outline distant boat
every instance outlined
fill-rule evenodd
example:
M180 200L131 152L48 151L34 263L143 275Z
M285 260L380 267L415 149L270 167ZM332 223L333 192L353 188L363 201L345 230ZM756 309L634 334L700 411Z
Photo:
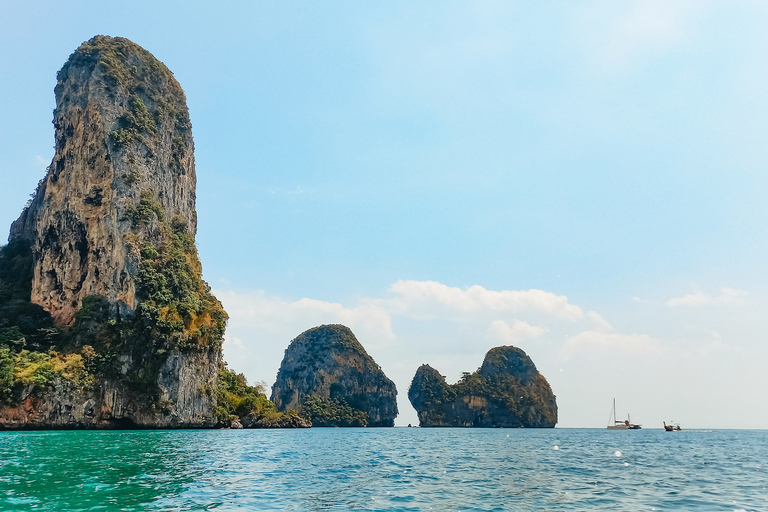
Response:
M628 430L641 429L641 425L631 423L629 413L627 420L621 421L616 419L616 414L615 397L613 400L613 405L609 422L607 429L616 430ZM614 420L611 424L611 417Z
M665 431L669 432L670 431L680 431L682 430L679 424L673 424L667 425L666 422L663 422L664 427Z

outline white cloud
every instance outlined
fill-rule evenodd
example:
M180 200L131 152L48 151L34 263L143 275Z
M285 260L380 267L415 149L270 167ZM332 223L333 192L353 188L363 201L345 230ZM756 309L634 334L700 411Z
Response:
M690 294L680 297L671 298L665 303L670 307L675 307L682 306L693 307L708 304L711 300L711 296L703 292L695 292L697 293Z
M391 286L390 291L399 295L397 301L399 309L404 312L419 304L430 303L459 311L477 311L481 310L500 311L511 311L532 310L543 311L563 319L576 320L583 316L583 311L577 306L568 303L567 297L535 289L525 291L507 290L498 291L488 290L481 286L477 285L464 289L448 286L435 281L421 281L399 280Z
M740 301L740 300L748 295L748 292L744 290L733 289L729 288L721 288L720 294L717 298L718 302L724 303L728 304Z
M304 195L308 192L299 186L297 186L291 189L271 187L267 188L266 191L268 195L281 197L286 198L292 201L296 201L299 197Z
M231 318L230 323L235 323L258 327L271 332L285 332L288 324L295 331L301 327L303 330L293 333L294 337L308 328L323 324L340 323L346 325L352 329L376 333L378 337L393 338L390 315L384 308L371 303L364 303L357 307L348 308L336 303L305 298L295 301L286 301L278 297L267 296L262 290L251 293L242 293L215 291L216 296L222 301Z
M660 347L659 341L647 335L641 334L634 334L628 335L617 332L602 316L593 311L589 311L586 316L592 325L591 329L581 332L574 336L568 337L563 348L563 355L567 358L580 351L594 348L616 350L634 353L647 353L657 351Z
M533 326L524 321L516 320L511 326L502 320L494 320L491 325L490 330L494 335L502 340L506 343L515 344L524 339L529 338L536 338L542 336L546 331L545 327Z
M666 301L666 305L670 307L696 307L714 304L731 304L739 301L748 295L747 291L729 288L722 288L718 294L713 295L705 292L699 291L680 297L671 298Z
M647 335L637 334L628 335L615 332L610 332L591 330L582 332L574 336L568 338L563 349L563 353L564 357L568 358L580 351L594 348L626 351L634 353L650 353L658 351L660 347L659 341Z
M646 334L620 334L596 311L585 312L562 296L540 290L488 290L479 285L463 289L432 281L415 281L399 280L391 286L388 298L361 298L354 304L344 304L307 298L292 301L269 295L262 291L243 293L215 291L230 316L224 347L224 355L231 368L246 375L252 381L265 380L272 383L290 341L305 330L323 324L340 323L350 327L360 342L398 388L399 424L418 422L407 398L407 389L419 364L429 363L453 382L464 371L472 371L482 363L483 356L490 348L501 345L523 346L545 376L550 377L569 358L578 352L592 350L600 358L654 351L660 343Z
M592 324L595 331L602 332L611 332L615 330L602 316L592 310L587 313L587 317Z
M236 337L231 336L228 332L224 334L223 339L223 343L224 345L231 344L242 346L242 340Z

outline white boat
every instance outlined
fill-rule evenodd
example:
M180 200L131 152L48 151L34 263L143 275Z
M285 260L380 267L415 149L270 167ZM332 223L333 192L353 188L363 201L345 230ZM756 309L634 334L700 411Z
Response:
M615 397L613 400L613 405L609 422L607 429L616 430L630 430L641 429L641 425L631 423L630 417L628 413L627 420L621 421L616 419L616 414ZM611 417L613 421L611 423Z

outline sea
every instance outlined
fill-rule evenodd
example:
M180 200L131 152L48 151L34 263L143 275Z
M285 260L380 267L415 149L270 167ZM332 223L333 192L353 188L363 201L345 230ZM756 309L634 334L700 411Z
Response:
M662 428L625 431L598 429L470 429L397 427L393 428L319 428L292 430L192 430L0 432L0 511L326 511L349 510L380 511L535 511L647 510L768 511L768 430L687 430L665 433Z

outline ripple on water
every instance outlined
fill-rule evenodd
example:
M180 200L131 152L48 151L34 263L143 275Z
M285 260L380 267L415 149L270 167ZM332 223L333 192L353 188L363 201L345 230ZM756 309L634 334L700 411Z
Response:
M323 429L271 431L0 432L0 510L220 510L556 510L612 510L616 509L673 510L765 510L768 502L767 488L768 433L761 431L691 431L671 436L662 431L608 432L602 429L498 430L396 428L392 429Z

